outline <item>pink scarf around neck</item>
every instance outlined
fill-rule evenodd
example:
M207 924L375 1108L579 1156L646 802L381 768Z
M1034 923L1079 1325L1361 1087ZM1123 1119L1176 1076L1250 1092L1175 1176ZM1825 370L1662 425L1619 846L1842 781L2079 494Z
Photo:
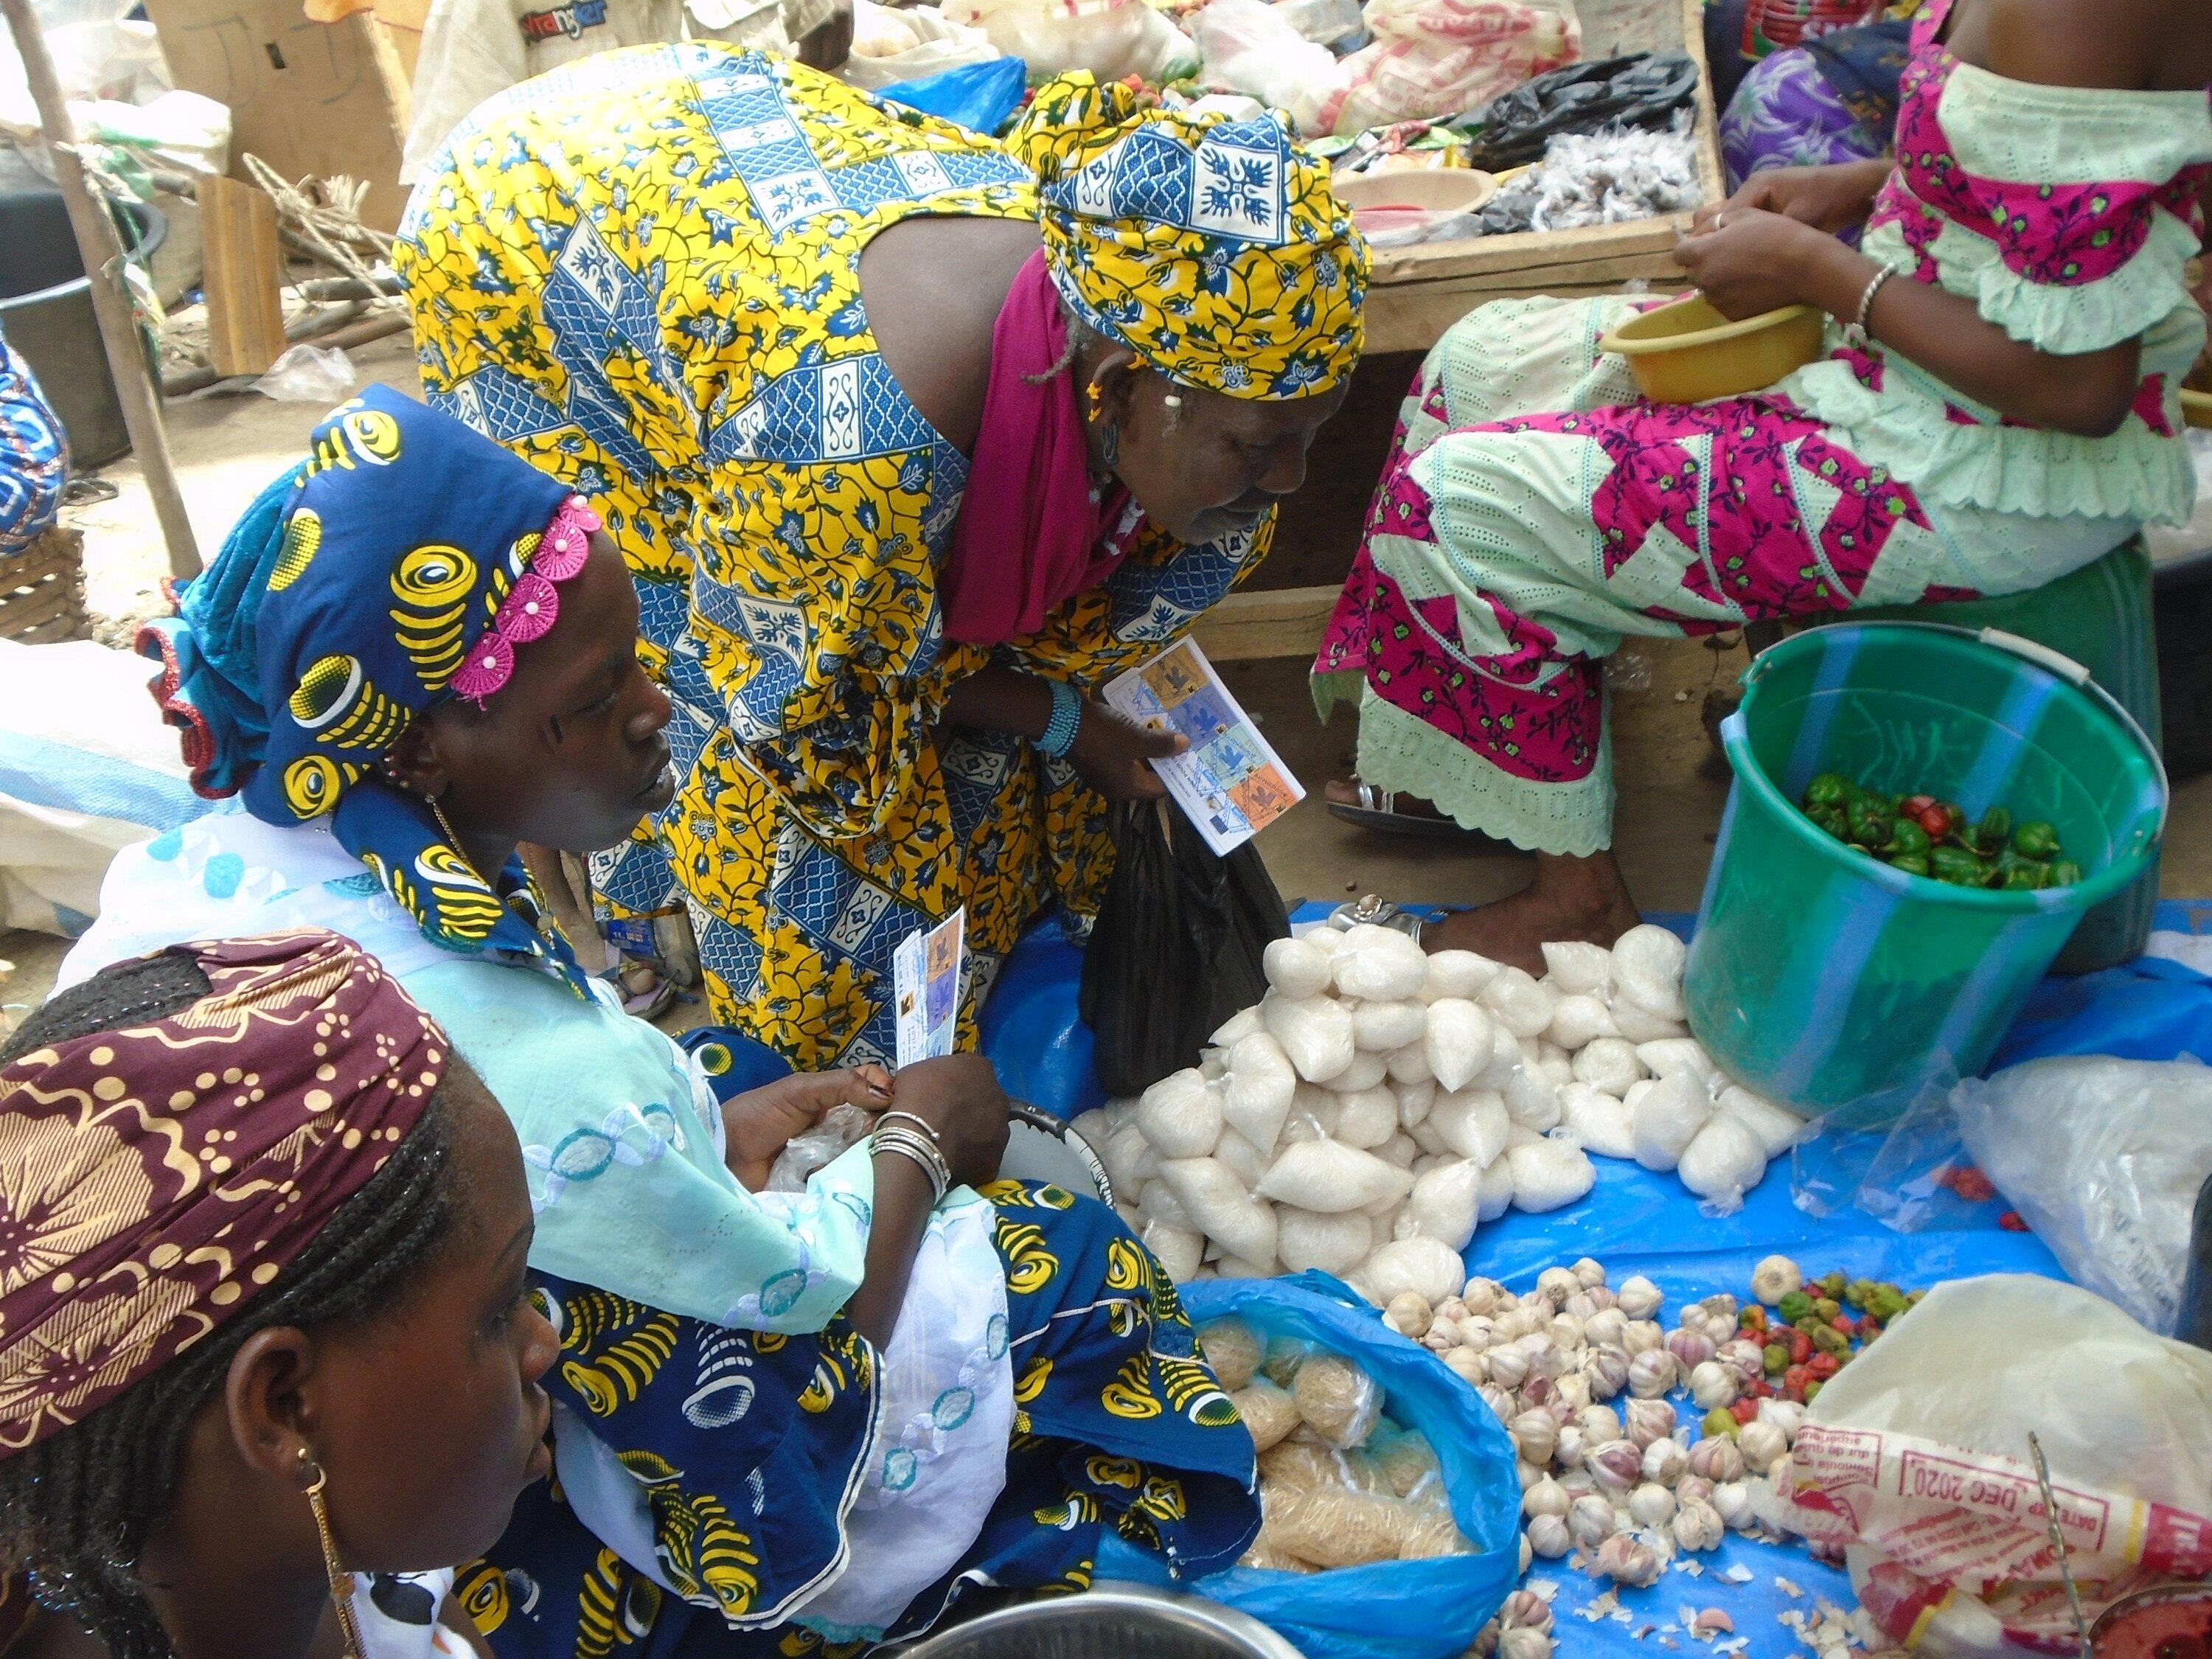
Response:
M982 416L965 492L938 586L945 633L952 640L990 646L1036 632L1060 603L1103 582L1125 557L1129 537L1103 533L1124 524L1125 489L1116 483L1101 500L1092 495L1084 422L1073 373L1059 373L1037 386L1024 378L1050 371L1066 347L1066 329L1059 300L1041 249L1018 274L996 320Z

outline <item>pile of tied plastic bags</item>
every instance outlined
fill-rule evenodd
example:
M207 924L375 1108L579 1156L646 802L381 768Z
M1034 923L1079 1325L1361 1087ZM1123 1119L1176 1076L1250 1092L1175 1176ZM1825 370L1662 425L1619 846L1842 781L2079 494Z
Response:
M1321 40L1342 37L1341 22L1324 9L1270 5L1263 0L1212 0L1189 20L1190 37L1203 57L1202 79L1217 90L1246 94L1289 113L1300 132L1309 137L1355 134L1375 127L1459 114L1532 77L1573 61L1580 55L1582 32L1571 0L1366 0L1363 15L1370 42L1340 60Z
M1733 1209L1805 1127L1798 1116L1729 1082L1682 1023L1683 943L1661 927L1632 928L1612 950L1584 944L1547 945L1543 979L1461 950L1427 954L1404 933L1360 924L1273 942L1265 951L1267 995L1217 1030L1199 1066L1171 1074L1141 1096L1082 1115L1073 1127L1100 1152L1127 1219L1177 1281L1315 1269L1340 1276L1379 1306L1409 1291L1436 1303L1455 1294L1464 1276L1460 1259L1479 1225L1512 1207L1543 1212L1580 1200L1595 1183L1592 1153L1671 1170L1717 1210Z

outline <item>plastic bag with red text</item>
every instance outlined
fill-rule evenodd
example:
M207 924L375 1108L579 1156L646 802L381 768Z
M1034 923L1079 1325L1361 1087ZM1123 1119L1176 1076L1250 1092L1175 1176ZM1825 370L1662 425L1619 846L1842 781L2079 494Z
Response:
M1889 1640L1935 1659L1978 1659L2073 1650L2074 1626L2026 1438L2035 1432L2048 1464L2069 1563L2088 1619L2120 1597L2156 1584L2212 1576L2212 1354L2151 1334L2111 1303L2076 1286L2029 1275L1994 1275L1940 1285L1823 1387L1794 1443L1773 1519L1817 1544L1842 1549L1863 1609Z

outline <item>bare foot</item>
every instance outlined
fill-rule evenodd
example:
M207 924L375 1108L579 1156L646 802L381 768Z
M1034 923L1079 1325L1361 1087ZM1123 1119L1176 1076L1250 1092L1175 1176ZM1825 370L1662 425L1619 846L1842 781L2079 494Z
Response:
M1521 892L1471 910L1454 913L1422 929L1421 943L1430 951L1464 948L1540 976L1546 970L1540 947L1545 942L1587 941L1608 946L1642 921L1610 853L1601 853L1585 860L1539 854L1534 882Z

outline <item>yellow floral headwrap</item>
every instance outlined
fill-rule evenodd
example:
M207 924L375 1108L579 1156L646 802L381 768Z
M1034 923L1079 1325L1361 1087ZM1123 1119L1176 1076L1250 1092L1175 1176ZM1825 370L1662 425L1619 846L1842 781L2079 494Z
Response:
M1055 285L1084 321L1172 380L1244 398L1285 399L1328 391L1347 376L1360 355L1369 255L1345 207L1329 188L1328 166L1296 144L1273 114L1238 122L1139 111L1132 89L1078 72L1045 84L1007 139L1008 149L1038 176L1042 234Z

